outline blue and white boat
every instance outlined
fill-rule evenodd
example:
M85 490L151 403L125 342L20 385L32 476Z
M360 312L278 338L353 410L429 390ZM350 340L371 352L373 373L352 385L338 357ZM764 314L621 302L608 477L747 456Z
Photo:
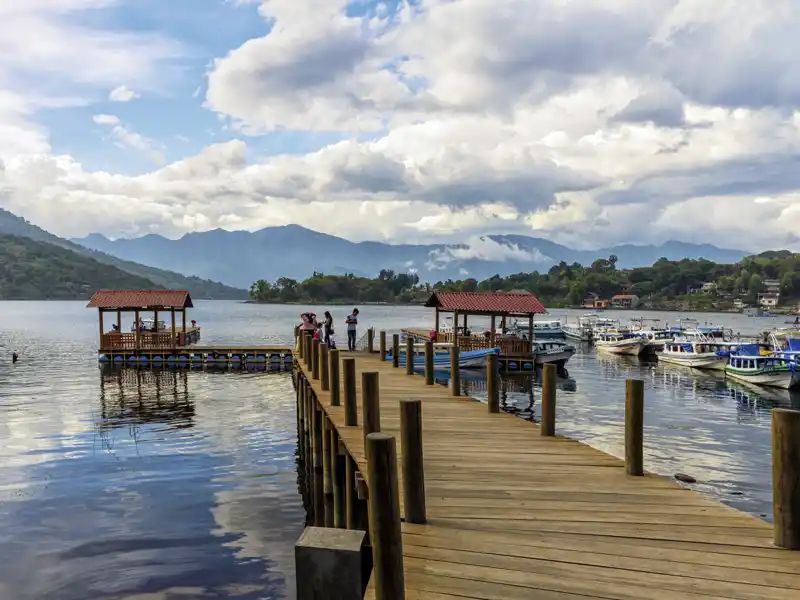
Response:
M728 364L725 368L726 376L743 382L760 385L790 389L800 385L800 375L798 365L790 354L774 354L770 352L763 353L757 344L745 344L736 352L731 354Z
M462 352L459 353L459 369L467 369L484 368L486 365L486 356L493 354L500 354L500 348L491 348L489 349L480 349ZM443 345L436 345L439 346L434 353L434 370L449 370L451 365L449 348L445 348L444 352L440 351ZM415 351L413 358L414 364L414 368L424 369L425 361L424 350L420 351ZM402 348L399 354L399 362L400 366L406 366L406 352ZM388 351L386 360L391 362L392 358L391 350Z

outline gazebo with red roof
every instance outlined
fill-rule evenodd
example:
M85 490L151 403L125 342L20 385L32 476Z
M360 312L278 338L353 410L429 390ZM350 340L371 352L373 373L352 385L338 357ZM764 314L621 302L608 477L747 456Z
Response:
M460 292L434 291L425 304L426 307L432 307L436 309L435 324L435 330L439 332L439 320L441 312L453 313L454 326L453 343L458 343L459 316L464 315L464 328L466 329L468 315L491 316L490 337L490 345L494 347L496 339L495 319L499 316L504 320L509 316L517 316L528 317L531 332L534 314L546 313L546 309L534 294L523 292Z
M161 290L101 290L96 292L87 304L87 308L97 308L99 316L100 350L154 348L182 346L199 337L199 328L193 327L187 330L186 323L186 309L194 307L188 290ZM155 331L142 331L140 317L141 312L153 312ZM121 316L123 312L133 312L135 326L133 332L122 332L122 320ZM158 312L169 312L171 316L171 330L168 332L158 329ZM104 313L116 312L116 329L105 333L104 324ZM182 318L182 327L180 332L176 331L176 313L180 313Z

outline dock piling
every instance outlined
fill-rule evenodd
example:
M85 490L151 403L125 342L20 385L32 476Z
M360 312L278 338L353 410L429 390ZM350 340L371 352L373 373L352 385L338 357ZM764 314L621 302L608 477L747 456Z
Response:
M800 550L800 410L776 408L772 410L772 444L774 543L778 547L790 550Z
M367 350L369 354L374 353L374 328L370 327L367 331Z
M361 600L363 593L364 564L362 555L365 535L363 532L338 530L313 527L307 527L295 546L296 582L297 600Z
M555 365L548 363L543 366L542 381L541 415L540 432L541 436L554 436L556 425L556 370Z
M348 529L357 529L357 514L358 502L356 486L356 466L354 460L348 455L345 462L345 480L344 484L345 498L345 527Z
M637 476L644 476L643 459L643 432L644 410L644 382L640 380L626 379L625 415L625 451L626 471L628 475Z
M327 344L321 342L320 347L320 385L322 391L330 391L329 368L329 359L328 357L329 349Z
M333 526L336 528L345 528L346 521L345 492L345 477L347 454L336 430L332 428L331 433L331 443L333 451L333 467L332 474L334 519Z
M392 365L395 369L399 367L399 359L400 351L399 353L400 345L400 341L399 334L395 333L392 337Z
M351 358L346 358L342 360L343 374L342 372L344 398L345 416L345 425L353 427L358 425L357 411L355 363L355 359Z
M461 392L460 374L459 365L459 353L460 355L459 347L454 345L450 350L450 360L451 376L450 380L451 396L460 396Z
M328 418L323 411L322 415L323 423L322 441L323 455L323 471L324 493L327 496L332 496L333 492L332 475L333 454L336 450L331 445L331 432L335 432Z
M330 349L328 353L328 359L330 398L331 406L340 406L340 395L341 391L340 386L340 370L339 349Z
M366 447L369 487L369 528L373 552L373 576L377 600L405 600L405 595L400 512L395 437L381 433L370 433L366 439Z
M488 411L491 413L500 413L499 392L499 384L498 355L494 353L487 355L486 359L487 365L486 379Z
M303 332L303 338L304 352L303 356L306 366L310 369L312 364L311 360L312 338L309 332Z
M311 365L312 378L316 380L320 379L319 378L320 354L320 342L319 338L317 338L312 340Z
M412 336L408 334L406 341L406 375L414 375L414 340Z
M405 521L409 523L420 524L426 523L426 506L424 472L422 432L422 410L421 401L417 399L402 399L400 403L400 418L402 469L404 496Z
M369 434L380 431L380 410L379 387L379 374L376 372L363 372L361 388L362 390L362 423L363 433L365 440Z
M387 348L386 333L383 329L379 333L379 343L380 361L386 361Z
M428 340L425 344L425 381L426 385L434 385L434 345L432 341Z
M299 327L295 327L295 332L297 352L298 358L303 358L304 354L304 331L299 329Z

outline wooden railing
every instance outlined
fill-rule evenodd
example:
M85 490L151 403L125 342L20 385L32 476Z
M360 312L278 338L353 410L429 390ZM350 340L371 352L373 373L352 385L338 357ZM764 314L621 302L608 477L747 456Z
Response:
M140 332L138 348L141 349L170 347L177 345L178 337L178 332L173 339L171 332ZM137 349L135 333L131 332L111 332L103 335L102 342L102 348L107 349L113 349L128 350Z
M530 341L508 336L498 336L492 345L489 337L471 335L473 336L458 336L458 342L459 350L463 352L467 351L492 348L496 347L500 349L500 354L506 356L530 355L532 350ZM437 342L453 343L453 333L439 333L437 336Z

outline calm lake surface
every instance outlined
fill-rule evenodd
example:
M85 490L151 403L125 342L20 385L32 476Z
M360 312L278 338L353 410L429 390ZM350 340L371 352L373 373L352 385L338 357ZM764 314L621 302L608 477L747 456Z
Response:
M82 302L0 302L0 532L0 599L199 598L273 599L294 597L293 545L304 528L305 516L298 488L294 397L290 373L152 370L101 371L97 362L97 315ZM784 391L750 388L724 380L724 376L622 357L597 357L592 349L582 347L567 365L570 377L560 383L557 407L558 430L620 457L623 449L624 380L631 377L644 379L646 391L646 469L664 474L687 473L698 479L696 489L753 514L771 518L770 410L776 406L800 406L800 399ZM201 301L190 314L203 328L203 344L291 344L292 326L306 307L257 305ZM434 315L421 307L361 307L361 331L370 325L390 331L409 326L431 327ZM509 376L503 383L502 404L522 418L538 418L539 385L529 377ZM693 315L699 319L749 334L784 324L782 319L748 318L740 315ZM484 380L464 372L462 384L468 394L485 399ZM341 323L350 307L333 307L334 318ZM659 313L662 322L692 315ZM11 364L11 351L20 352L20 363ZM482 321L469 319L474 330ZM553 319L570 311L554 311ZM618 313L625 320L634 313Z

